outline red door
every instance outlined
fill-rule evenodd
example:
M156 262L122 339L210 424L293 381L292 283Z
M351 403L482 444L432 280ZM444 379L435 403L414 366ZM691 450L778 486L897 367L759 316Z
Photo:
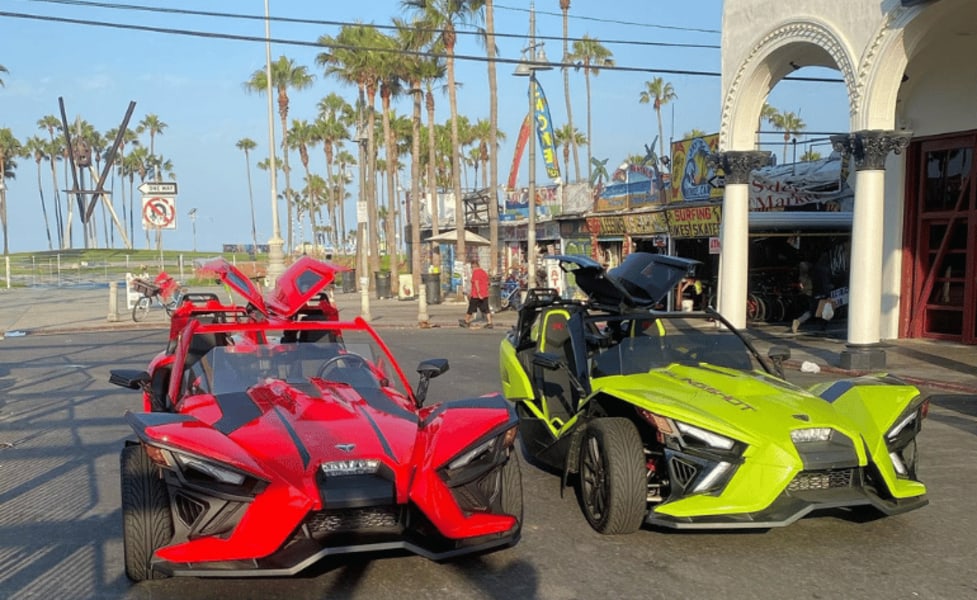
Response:
M970 133L914 142L909 157L910 172L908 178L905 258L903 271L902 336L938 338L977 345L977 218L977 164L975 160L977 134Z

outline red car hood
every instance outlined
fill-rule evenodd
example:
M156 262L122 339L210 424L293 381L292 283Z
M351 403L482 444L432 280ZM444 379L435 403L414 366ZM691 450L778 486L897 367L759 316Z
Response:
M364 390L362 395L350 386L323 382L295 385L276 380L269 383L255 386L245 392L218 395L201 395L187 398L181 406L181 414L196 418L167 425L165 435L169 443L195 453L237 466L256 465L266 476L280 478L300 489L315 485L315 469L325 462L359 459L379 459L396 472L410 464L418 429L418 415L406 408L408 400L389 390ZM215 433L234 444L216 443ZM152 427L145 432L154 438Z

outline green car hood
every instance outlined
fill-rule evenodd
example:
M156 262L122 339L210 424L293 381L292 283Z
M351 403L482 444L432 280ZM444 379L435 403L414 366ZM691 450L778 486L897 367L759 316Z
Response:
M841 412L830 402L803 389L761 372L747 372L708 365L690 366L673 363L669 366L644 373L603 377L591 380L594 393L610 394L651 412L705 428L752 445L764 440L791 445L790 430L818 427L831 427L847 435L853 440L859 440L859 428L851 416Z

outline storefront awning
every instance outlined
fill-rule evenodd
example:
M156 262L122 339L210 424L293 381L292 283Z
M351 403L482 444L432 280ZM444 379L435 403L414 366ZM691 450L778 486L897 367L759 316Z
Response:
M792 231L827 230L850 231L852 224L852 212L817 212L795 211L782 211L764 212L750 211L749 216L749 231Z

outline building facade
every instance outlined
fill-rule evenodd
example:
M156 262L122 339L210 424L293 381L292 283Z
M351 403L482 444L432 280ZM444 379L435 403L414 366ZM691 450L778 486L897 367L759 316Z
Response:
M904 337L930 337L977 345L977 190L974 153L977 148L977 28L977 2L970 0L809 0L787 3L771 0L725 0L723 20L722 108L719 147L726 186L722 209L719 308L738 325L745 325L749 252L749 173L767 163L767 153L756 151L757 123L770 90L800 67L815 66L836 69L847 91L850 132L832 137L832 144L852 161L849 183L855 192L852 215L847 347L841 363L854 369L885 366L880 340Z

